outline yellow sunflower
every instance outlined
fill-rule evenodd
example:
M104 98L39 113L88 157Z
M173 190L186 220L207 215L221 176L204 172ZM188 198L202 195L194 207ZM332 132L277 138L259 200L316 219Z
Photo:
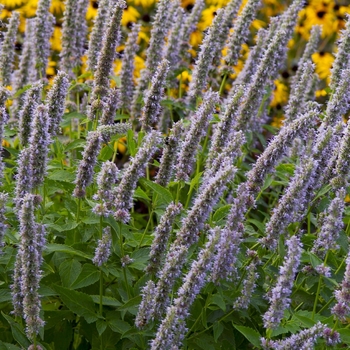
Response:
M316 65L316 73L319 75L320 79L326 79L328 85L330 78L330 70L332 66L334 60L334 56L330 53L326 52L321 52L319 53L315 53L311 56L313 61Z
M281 105L285 104L288 99L288 90L287 86L278 80L273 81L275 85L275 89L273 93L273 100L272 100L270 105L271 107L275 107L278 105L283 106Z

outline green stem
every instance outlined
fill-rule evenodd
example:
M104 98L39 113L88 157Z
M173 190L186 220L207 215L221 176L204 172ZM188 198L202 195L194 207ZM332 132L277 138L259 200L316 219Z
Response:
M103 273L101 268L100 273L100 287L99 294L100 292L99 305L99 312L102 317L103 313Z
M224 77L223 77L219 91L219 96L221 96L222 92L223 92L227 77L227 73L225 73Z
M146 226L145 230L144 230L142 235L141 238L140 242L138 246L138 248L139 250L143 242L145 236L147 232L152 219L153 213L153 208L149 216L149 219Z

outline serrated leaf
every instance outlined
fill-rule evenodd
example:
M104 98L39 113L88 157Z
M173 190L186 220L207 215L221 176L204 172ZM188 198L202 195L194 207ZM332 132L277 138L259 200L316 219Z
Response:
M57 181L67 182L71 183L75 180L76 176L75 174L65 170L57 170L53 172L48 176L49 179Z
M218 306L224 311L226 311L226 306L225 302L223 298L220 294L213 294L211 298L211 304L217 305Z
M97 316L96 311L95 304L91 297L87 294L56 285L52 287L58 292L60 297L65 305L73 312L80 316L84 317L87 323L91 323L96 321L99 317Z
M13 337L23 348L27 348L29 347L31 343L30 342L26 336L23 330L22 325L21 327L18 323L17 324L13 318L1 312L2 315L7 321L10 325Z
M168 204L170 204L173 200L172 195L169 190L165 188L160 185L148 180L144 179L142 179L141 182L141 184L148 187L158 194L160 198L161 199Z
M100 319L96 321L96 328L99 334L100 337L103 334L107 327L107 322L103 320Z
M150 248L146 247L148 248L142 248L135 251L133 253L131 256L131 257L133 260L133 262L128 266L139 270L143 270L146 266L147 261L149 260L149 256Z
M0 289L0 303L10 301L12 300L11 292L10 289Z
M51 243L52 244L47 244L45 247L45 252L48 254L54 252L60 252L64 253L78 256L89 259L92 259L92 256L85 253L81 251L75 249L69 246L61 244Z
M123 305L118 308L118 311L122 311L123 310L131 312L130 311L130 310L134 311L137 307L141 301L141 296L137 296L129 300Z
M224 329L224 327L222 323L220 322L215 322L213 328L214 337L214 341L217 342L218 339L222 333Z
M253 329L249 327L233 324L233 325L250 343L259 348L261 348L261 343L260 338L261 340L261 335L256 331Z
M79 140L75 140L66 145L65 150L66 151L67 151L80 148L84 148L86 142L84 140L78 139Z
M223 206L216 210L216 211L213 216L213 220L214 222L218 222L219 221L227 216L232 206L233 205L230 204Z
M85 264L82 269L81 273L71 286L72 289L76 289L85 287L90 285L93 284L99 280L100 276L100 272L97 268L97 267L91 264Z
M59 273L61 278L62 284L65 287L70 287L80 274L82 268L81 267L81 263L76 260L72 259L63 262L59 267Z
M337 331L340 335L341 339L341 342L345 343L349 345L350 343L350 329L344 328L340 329L337 329Z
M120 319L110 319L112 320L107 320L107 323L111 330L118 333L123 334L132 328L128 323Z
M102 304L107 306L111 306L118 307L122 305L122 303L118 300L114 298L107 296L103 296L102 300ZM92 298L95 303L99 304L100 302L100 296L98 295L91 295Z
M150 201L150 199L148 195L139 187L138 186L134 193L134 197L136 198L140 198L146 200L146 201Z
M253 219L250 219L246 220L246 221L252 224L257 227L260 232L263 233L265 232L265 228L264 224L257 220Z
M0 350L20 350L22 349L14 345L0 341Z

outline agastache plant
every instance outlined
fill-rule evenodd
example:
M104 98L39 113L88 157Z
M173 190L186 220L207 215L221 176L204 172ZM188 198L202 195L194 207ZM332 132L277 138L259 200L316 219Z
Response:
M7 31L5 35L4 41L2 42L0 54L0 80L4 86L10 85L11 81L11 75L13 70L15 51L14 52L16 37L20 20L20 16L18 12L12 12L12 15L8 25Z
M134 87L134 82L133 78L134 70L134 60L138 47L137 41L140 30L140 24L134 24L131 31L128 36L123 55L122 60L122 67L120 73L120 96L121 108L128 109L131 104L133 99Z
M289 306L291 302L290 296L292 291L294 277L299 267L302 250L302 246L300 240L297 236L292 236L286 243L288 251L282 266L280 268L279 274L276 285L272 289L269 297L268 297L270 305L268 311L263 315L264 327L268 329L274 329L278 327L283 317L285 311Z
M147 135L146 135L137 153L131 162L131 163L122 175L119 185L115 190L115 210L114 216L117 221L124 222L128 222L130 218L130 214L129 211L132 205L132 198L138 179L142 176L147 164L157 149L161 141L159 133L156 131L152 131Z

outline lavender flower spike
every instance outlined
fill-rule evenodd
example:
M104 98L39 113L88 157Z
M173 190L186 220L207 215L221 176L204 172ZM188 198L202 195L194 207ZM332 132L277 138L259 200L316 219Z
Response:
M15 176L16 181L15 192L15 198L14 202L17 210L19 210L22 204L23 199L27 193L31 191L32 187L33 177L33 171L31 165L32 165L31 160L31 149L28 147L22 150L18 158L17 165L18 163L17 169L17 173Z
M191 11L191 12L187 17L183 27L180 46L181 44L180 50L180 54L182 58L186 58L187 57L189 53L188 52L189 46L188 39L195 30L203 10L205 6L205 4L204 0L196 0L194 6Z
M332 201L325 213L321 221L320 225L321 229L317 236L317 238L314 242L311 252L317 255L323 259L325 256L328 250L334 249L338 249L336 242L339 237L339 233L343 228L344 224L342 219L344 210L344 201L346 193L344 188L341 188L337 193L335 198Z
M26 19L25 37L18 67L14 74L13 91L16 92L21 88L29 83L30 83L30 77L33 76L34 64L34 46L33 48L34 38L33 40L35 20L33 19Z
M79 164L76 178L75 182L76 186L74 190L74 196L81 198L85 196L85 190L87 186L91 183L93 176L93 168L96 163L97 159L101 146L102 139L101 134L99 131L88 132L88 134L85 147L83 153L82 159Z
M2 160L2 152L3 148L2 143L4 132L4 128L9 118L5 107L0 107L0 185L2 184L1 179L3 178L4 164Z
M116 114L116 110L120 107L121 90L114 88L112 89L111 89L108 96L108 100L105 106L104 106L100 122L100 125L113 125L114 123L114 119Z
M303 54L298 63L298 67L299 67L296 73L292 79L292 90L296 89L296 84L302 79L303 71L301 68L307 63L305 62L310 62L311 57L313 53L317 52L318 43L319 45L322 29L322 27L318 25L314 25L311 29L310 33L310 37Z
M347 316L350 314L350 253L349 251L346 261L346 268L340 290L335 291L335 298L337 302L332 309L332 313L338 318L342 321L345 321Z
M53 32L53 25L55 22L55 18L49 11L51 0L39 0L38 3L35 20L34 38L33 42L35 42L34 48L35 58L35 64L36 70L31 78L32 81L36 81L40 78L46 78L46 70L48 62L48 58L50 53L50 38Z
M93 208L93 212L98 215L102 215L107 216L111 214L112 205L114 198L112 190L113 187L117 181L119 171L116 165L109 161L107 161L102 164L101 170L97 177L97 181L98 189L97 193L94 197L95 200L99 200L101 202Z
M11 85L11 76L13 68L14 61L15 47L16 37L20 20L19 18L20 16L18 11L13 11L10 19L7 31L5 35L4 41L2 42L0 54L0 80L4 86Z
M46 103L48 105L49 111L50 121L49 132L53 138L57 134L62 117L64 113L65 105L65 99L67 95L69 84L68 76L65 72L59 71L56 76L53 83L52 87L47 94Z
M111 229L108 225L104 230L102 237L98 242L98 245L95 251L95 255L92 261L95 265L99 267L101 266L108 261L109 257L111 254L111 248L112 242Z
M115 217L117 221L128 222L130 218L129 210L132 205L132 198L138 179L142 176L144 169L156 150L161 140L159 132L152 131L147 135L146 135L137 153L124 173L118 186L115 191L115 206L116 208Z
M77 24L75 18L79 15L78 10L78 0L66 0L65 4L65 8L63 16L62 33L62 49L60 53L60 68L68 74L73 75L72 70L75 65L76 59L76 37L82 34L77 31Z
M278 327L284 315L284 310L288 308L291 302L290 297L292 290L294 278L299 266L302 250L302 245L299 238L296 236L292 236L286 243L288 250L283 264L280 268L280 273L277 280L276 286L272 289L271 294L268 298L270 303L270 307L263 317L264 327L268 329L274 329Z
M136 53L138 49L137 41L140 28L140 24L133 24L132 30L129 34L125 47L122 59L122 67L119 75L121 84L120 85L120 98L121 104L120 108L129 110L131 104L133 99L134 87L134 82L133 78L134 70L134 61Z
M160 103L164 95L164 87L169 68L169 62L164 59L159 65L155 74L152 79L151 85L145 96L145 104L142 110L142 114L140 119L142 128L145 132L149 132L156 123L157 125L161 111L161 107Z
M350 16L348 13L345 29L342 31L341 36L339 41L338 50L336 54L336 57L331 70L331 79L330 86L333 92L340 83L342 71L348 67L348 60L349 60L348 56L350 51Z
M136 87L133 98L132 111L134 118L139 118L141 110L140 98L148 87L149 81L154 74L162 58L162 53L160 56L159 52L162 52L165 43L165 39L168 29L169 11L169 7L171 7L170 1L166 0L160 0L157 5L157 10L151 32L151 36L148 49L147 49L145 67L141 72L141 76Z
M319 322L309 329L305 329L296 334L294 334L287 338L286 339L274 341L263 338L261 340L262 345L264 350L309 350L314 349L314 346L319 337L325 339L326 343L331 346L340 343L340 336L338 332L333 331L328 327Z
M155 230L155 236L151 247L150 256L150 261L146 269L146 272L156 274L158 270L161 265L161 261L166 249L168 243L169 237L171 233L173 224L176 217L181 211L182 207L181 203L176 204L172 202L168 206L165 212L162 216L158 225Z
M313 187L316 176L315 170L317 167L317 161L311 158L302 161L301 165L296 169L295 174L289 184L283 195L279 201L277 207L274 208L272 216L266 226L266 237L261 238L260 242L269 249L274 250L277 245L279 236L284 234L289 224L300 219L300 213L304 213L308 202L307 199L308 189Z
M154 294L155 288L154 282L150 280L147 283L143 288L141 293L142 299L142 300L139 307L138 313L135 320L135 324L138 329L142 328L153 318L154 308L155 305L153 304L152 299Z
M205 88L210 67L211 67L213 59L217 51L222 49L216 41L216 37L221 34L222 28L222 23L224 16L224 9L219 9L215 18L213 22L205 36L201 45L197 60L193 70L192 77L189 87L187 99L187 103L191 104L195 102L197 98L202 96L202 90Z
M187 330L185 322L186 318L188 317L190 308L196 297L200 292L206 281L206 276L211 269L212 262L217 241L218 241L220 230L219 228L215 228L209 233L207 242L204 248L200 251L197 259L192 264L190 270L184 278L182 286L179 288L177 297L174 301L173 305L168 308L166 315L158 329L155 339L151 343L151 350L160 350L180 347Z
M204 97L203 102L197 110L191 117L191 124L190 129L187 133L179 153L176 176L176 180L187 180L192 171L193 166L198 149L200 141L203 135L207 132L207 128L213 112L214 112L215 104L218 103L219 98L217 93L210 90L206 93Z
M339 148L338 155L334 171L334 178L330 181L334 189L338 189L342 187L347 187L348 183L349 162L350 154L350 120L348 120L346 128L343 136L341 139Z
M22 269L21 267L22 278L23 310L24 317L26 324L26 332L29 338L32 339L38 334L40 328L44 325L44 321L40 317L40 308L41 304L38 292L41 275L40 265L41 259L38 252L43 248L40 246L41 242L38 242L38 237L37 224L35 223L34 204L36 200L36 196L31 194L25 194L19 215L21 244L22 258Z
M324 125L331 125L333 126L342 121L343 114L345 114L349 109L350 104L350 100L347 94L348 89L349 91L350 83L350 69L346 69L341 72L337 86L334 88L335 90L331 97L330 101L328 102L326 111L326 115L323 121Z
M183 121L179 121L174 124L172 129L170 130L170 134L167 138L167 142L164 144L162 156L160 160L160 166L157 174L155 180L155 182L159 184L164 187L166 187L171 179L174 172L175 167L175 163L177 160L176 156L178 152L179 148L181 144L181 140L180 139L183 132Z
M6 211L6 204L8 200L8 194L6 193L0 193L0 248L4 246L4 241L3 241L5 233L7 226L5 223L6 221L5 213ZM2 252L0 250L0 256Z
M216 126L212 139L211 144L206 163L206 168L209 168L211 164L217 156L228 143L232 135L232 131L240 105L244 97L245 90L244 86L241 85L232 87L235 91L230 99L226 104L224 115L220 117L220 122Z
M235 22L233 29L233 31L228 40L228 45L229 51L225 58L226 65L230 66L234 66L237 64L241 49L241 45L247 40L249 33L249 27L255 16L258 8L261 4L261 0L248 0L242 12Z
M159 273L159 280L157 284L155 300L157 307L156 313L161 314L165 311L168 302L168 294L181 272L181 269L186 260L187 249L192 245L198 241L198 232L203 229L204 223L218 199L222 194L228 182L232 180L237 169L232 166L232 159L226 158L223 162L221 169L211 178L206 182L205 186L201 187L201 190L197 196L186 218L183 219L182 226L177 234L176 239L170 247L166 257L164 265L162 269Z
M43 183L46 174L47 158L49 149L48 149L51 139L49 132L49 125L50 123L48 111L48 107L42 104L37 107L31 127L32 131L29 140L30 156L31 168L33 172L32 186L35 188L39 186Z
M94 25L93 25L88 46L87 57L87 61L88 69L93 72L96 70L97 63L102 46L101 33L105 33L105 29L108 22L110 4L110 0L100 0L99 3L97 15L94 21Z
M38 83L33 84L31 88L26 92L24 99L24 103L18 114L19 120L19 136L22 146L26 146L29 140L30 135L31 131L31 127L32 121L34 117L35 110L41 99L41 91L44 85L40 82L36 82Z
M308 105L309 110L300 116L288 126L283 127L270 143L249 172L247 176L251 190L255 193L262 185L266 174L272 170L276 163L285 153L287 149L292 143L293 139L297 136L303 134L303 133L317 117L319 113L318 105L312 102L311 101Z
M92 93L91 101L97 100L99 98L103 100L108 93L109 81L109 76L110 76L116 54L116 49L120 42L121 38L121 32L120 21L122 17L123 10L126 6L125 0L117 0L111 11L111 15L105 35L103 39L103 43L101 51L97 64L95 75L94 87Z

